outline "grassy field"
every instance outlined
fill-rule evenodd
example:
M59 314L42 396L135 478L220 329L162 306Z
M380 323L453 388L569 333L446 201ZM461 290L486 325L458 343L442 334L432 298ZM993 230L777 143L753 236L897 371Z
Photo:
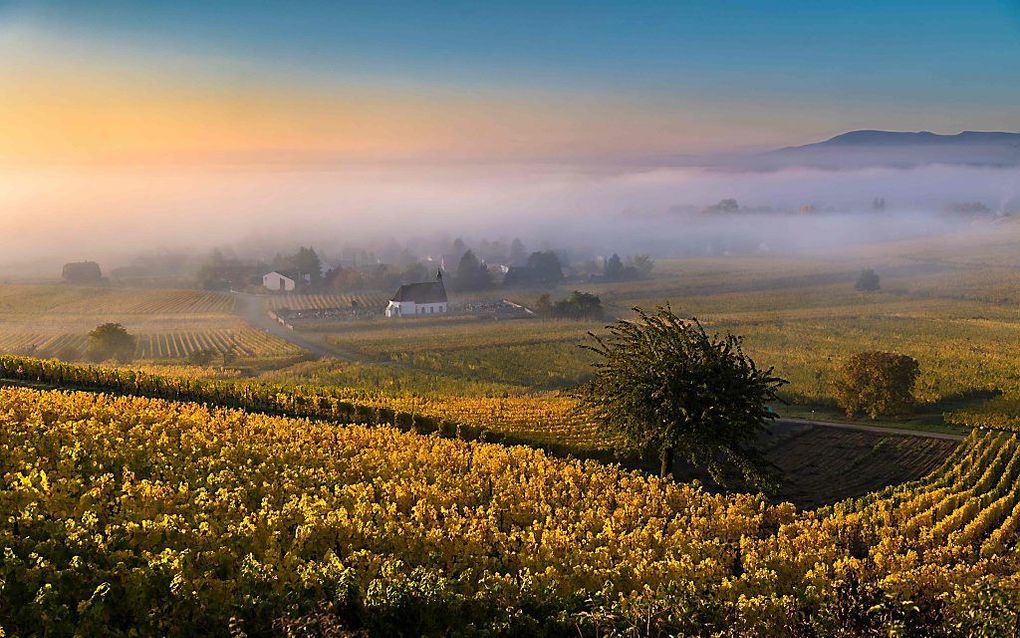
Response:
M391 362L424 371L469 379L521 386L539 391L571 387L584 380L590 365L591 357L578 346L584 339L586 330L597 330L602 324L586 324L573 321L493 320L450 318L419 323L415 320L397 323L377 321L348 327L326 336L326 340L344 350L356 353L367 362Z

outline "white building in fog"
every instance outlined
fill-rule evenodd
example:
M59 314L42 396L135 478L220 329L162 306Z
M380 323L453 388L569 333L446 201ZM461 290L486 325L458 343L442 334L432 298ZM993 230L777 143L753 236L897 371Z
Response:
M296 286L295 279L277 271L272 271L263 275L263 286L270 291L279 292L286 292L293 291Z
M390 301L385 311L385 316L392 318L442 314L448 312L448 299L440 272L435 281L415 283L402 285Z

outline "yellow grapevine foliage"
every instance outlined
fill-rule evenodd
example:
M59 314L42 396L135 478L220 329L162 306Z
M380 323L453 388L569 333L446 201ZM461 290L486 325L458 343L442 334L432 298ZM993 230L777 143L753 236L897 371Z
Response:
M990 631L1016 614L1019 441L1009 433L974 434L944 467L927 479L816 512L803 512L750 495L725 496L596 463L554 459L535 449L442 439L380 427L346 426L154 399L0 388L0 620L7 635L314 635L328 628L363 630L373 635L562 635L566 634L829 635L840 626L855 634Z
M412 396L391 397L373 396L341 387L290 386L197 377L191 374L63 363L59 361L0 354L0 379L167 399L194 401L272 414L323 419L343 423L391 424L402 429L412 429L419 432L436 432L461 439L531 444L555 451L609 450L615 439L576 413L576 403L572 398L556 395L535 397L451 397L440 399Z
M79 389L95 390L165 399L193 401L274 414L326 419L339 422L390 423L408 428L417 427L428 430L442 429L444 425L437 420L409 413L402 413L364 401L352 401L341 391L319 388L285 387L259 383L239 383L227 380L200 378L190 375L154 374L138 369L68 364L56 360L7 355L0 355L0 379L5 379ZM456 429L455 423L445 426Z

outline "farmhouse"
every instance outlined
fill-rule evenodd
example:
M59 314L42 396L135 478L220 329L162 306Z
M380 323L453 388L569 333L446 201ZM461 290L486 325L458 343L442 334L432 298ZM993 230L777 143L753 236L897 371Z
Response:
M294 291L298 281L306 282L310 279L307 275L303 276L295 273L284 273L277 271L272 271L263 275L263 286L267 289L273 291L285 292Z
M438 273L435 281L414 283L402 285L390 301L385 311L386 317L405 317L446 313L448 309L448 300L441 273Z

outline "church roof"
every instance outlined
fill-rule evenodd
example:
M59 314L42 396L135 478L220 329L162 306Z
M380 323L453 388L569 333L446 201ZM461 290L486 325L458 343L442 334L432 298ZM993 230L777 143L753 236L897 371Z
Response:
M443 281L435 281L406 284L401 286L391 300L401 302L413 302L417 304L440 303L447 302L447 295Z
M269 275L276 274L282 277L290 280L295 281L301 277L293 271L274 270L267 273L264 277Z

